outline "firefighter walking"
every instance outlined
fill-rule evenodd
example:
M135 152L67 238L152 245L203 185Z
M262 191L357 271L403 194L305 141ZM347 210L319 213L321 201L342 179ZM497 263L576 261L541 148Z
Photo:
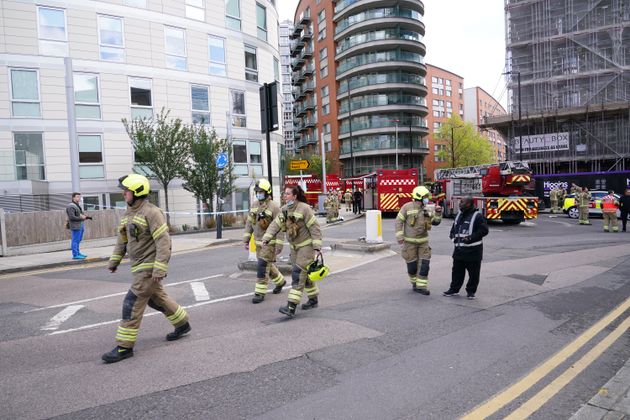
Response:
M579 209L579 225L590 225L589 218L589 207L591 199L592 198L590 193L586 187L584 187L581 192L575 193L575 199Z
M347 189L343 197L346 205L346 211L352 211L352 194L350 190L351 189Z
M403 205L396 218L396 236L398 243L402 245L401 254L406 263L408 276L414 291L424 295L429 295L428 278L431 255L431 249L429 245L429 231L431 227L441 224L441 207L436 206L435 213L427 209L430 193L425 186L417 186L412 193L412 201Z
M139 331L141 321L147 305L163 313L176 330L166 335L168 341L177 340L190 331L187 312L172 299L164 290L161 282L167 274L171 251L171 242L168 226L161 210L147 200L150 189L149 181L146 177L136 174L130 174L119 179L119 184L128 207L118 226L117 242L107 268L114 273L125 254L129 252L133 282L123 301L122 316L116 335L117 346L110 352L103 354L102 359L108 363L114 363L133 356L133 350Z
M613 190L609 190L607 195L602 198L603 227L603 230L606 232L612 231L613 232L617 232L619 231L617 215L617 211L619 207L619 201L615 195Z
M276 217L267 230L263 237L263 243L268 243L281 231L285 231L291 250L290 258L293 266L292 273L292 289L288 292L288 304L280 308L280 312L290 317L294 317L297 307L302 299L303 291L308 295L308 301L302 305L302 310L309 310L317 307L319 290L316 284L312 282L308 275L308 266L315 261L316 253L321 253L322 239L320 227L313 211L307 202L304 192L299 186L285 188L284 196L286 205L282 207L280 214Z
M249 243L253 234L256 245L257 267L257 279L255 287L255 293L251 303L257 304L263 301L267 293L269 278L273 282L275 286L272 293L277 294L281 293L282 289L286 284L284 277L279 271L275 265L276 255L282 251L284 233L280 232L265 245L262 243L263 235L273 220L277 217L280 212L280 207L272 199L272 185L265 179L260 179L256 184L254 188L258 202L257 206L252 206L248 214L243 241L246 249L249 249Z

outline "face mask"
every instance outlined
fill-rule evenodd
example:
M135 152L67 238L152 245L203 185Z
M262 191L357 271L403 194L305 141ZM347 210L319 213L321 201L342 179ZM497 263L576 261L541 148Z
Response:
M287 205L290 206L291 206L296 202L293 200L289 200L288 202L287 200Z
M429 203L429 199L427 198L423 198L422 201L425 206Z
M264 193L257 193L256 196L259 201L261 201L265 200L266 196Z

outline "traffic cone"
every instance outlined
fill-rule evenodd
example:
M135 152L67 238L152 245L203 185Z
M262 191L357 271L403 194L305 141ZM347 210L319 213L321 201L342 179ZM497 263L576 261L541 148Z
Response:
M254 237L254 235L251 235L250 238L249 246L249 250L248 261L257 261L256 250L256 245Z

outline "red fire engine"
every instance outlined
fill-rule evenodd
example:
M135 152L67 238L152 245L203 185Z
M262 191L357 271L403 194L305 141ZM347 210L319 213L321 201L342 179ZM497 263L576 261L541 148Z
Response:
M398 212L404 204L412 199L412 191L418 184L418 169L397 170L379 169L372 173L358 177L350 178L341 181L345 191L349 189L352 191L357 188L363 192L363 208L379 210L384 213L393 212Z
M318 198L322 193L323 195L322 182L317 176L310 174L306 175L286 175L284 181L284 187L290 187L300 185L305 191L308 204L316 208L318 207ZM338 175L326 175L326 183L327 191L334 189L340 189L341 186Z
M525 220L538 218L538 199L534 197L527 197L523 195L525 186L530 183L532 176L531 170L526 162L510 161L496 164L483 165L455 168L439 169L435 171L435 182L431 187L435 198L444 208L444 213L446 217L455 215L458 211L461 199L466 195L472 195L476 206L488 220L501 220L505 223L517 224Z

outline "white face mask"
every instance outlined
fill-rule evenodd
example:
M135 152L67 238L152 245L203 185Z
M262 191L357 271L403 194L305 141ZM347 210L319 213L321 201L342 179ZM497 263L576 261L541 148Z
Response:
M429 199L427 198L423 198L422 201L425 206L428 204L429 204Z
M265 193L257 193L256 196L259 201L261 201L265 200L266 196Z
M288 200L287 203L288 206L292 206L295 202L294 200Z

